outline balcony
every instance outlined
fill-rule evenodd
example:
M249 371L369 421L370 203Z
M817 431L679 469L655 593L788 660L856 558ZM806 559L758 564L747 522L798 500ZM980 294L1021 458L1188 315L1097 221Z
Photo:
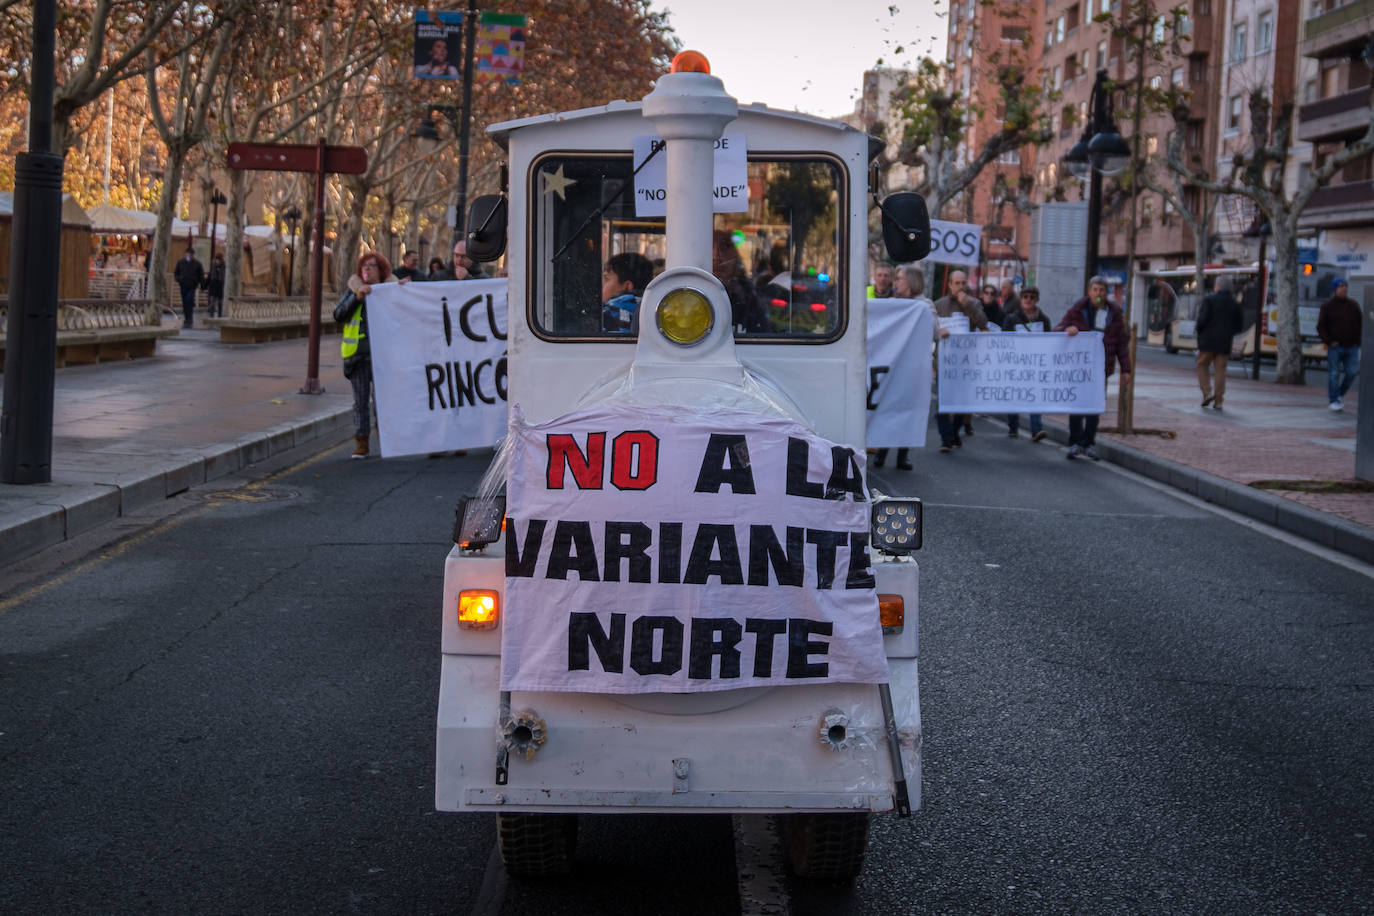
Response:
M1368 125L1370 105L1370 88L1366 86L1339 95L1302 105L1298 112L1298 140L1311 142L1337 138L1364 131Z
M1358 225L1368 225L1374 222L1374 181L1366 180L1321 188L1314 193L1299 220L1299 227L1332 227Z
M1362 48L1369 37L1374 31L1374 0L1354 0L1349 3L1309 19L1305 22L1301 52L1302 56L1320 59L1343 55Z

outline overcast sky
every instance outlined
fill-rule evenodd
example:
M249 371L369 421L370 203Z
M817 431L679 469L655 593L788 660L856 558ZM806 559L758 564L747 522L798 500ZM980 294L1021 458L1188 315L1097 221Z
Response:
M764 102L772 107L834 117L852 112L861 87L863 71L873 68L880 57L889 66L901 66L928 52L943 57L947 2L869 0L654 0L653 9L669 12L669 19L684 47L702 52L711 61L712 71L741 103Z

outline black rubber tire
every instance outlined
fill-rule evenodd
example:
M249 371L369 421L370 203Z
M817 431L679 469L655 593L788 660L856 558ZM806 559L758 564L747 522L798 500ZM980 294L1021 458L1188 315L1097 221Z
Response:
M785 837L791 871L798 877L831 882L851 882L862 870L869 834L871 814L865 813L811 814L788 815L784 819Z
M498 847L508 875L518 878L542 878L566 875L571 870L577 835L577 820L575 815L508 813L498 813L497 818L497 833Z

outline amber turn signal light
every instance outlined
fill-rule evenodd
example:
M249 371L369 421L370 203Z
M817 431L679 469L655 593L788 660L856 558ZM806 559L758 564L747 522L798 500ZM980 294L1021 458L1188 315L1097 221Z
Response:
M490 590L461 590L458 597L458 624L462 629L483 630L496 628L499 617L499 597L497 592Z
M904 626L904 602L902 596L898 594L879 594L880 622L885 634L899 633Z

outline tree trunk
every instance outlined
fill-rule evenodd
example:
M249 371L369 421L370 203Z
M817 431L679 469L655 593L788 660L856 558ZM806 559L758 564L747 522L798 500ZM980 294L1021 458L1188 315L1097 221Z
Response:
M346 183L347 197L346 208L338 230L335 253L335 273L338 283L338 289L342 290L348 279L352 275L359 253L363 217L370 189L357 186L356 182L351 181Z
M1304 374L1298 313L1298 283L1299 265L1297 232L1283 220L1271 220L1273 252L1275 263L1272 279L1277 307L1277 329L1271 329L1277 340L1277 382L1284 384L1303 384Z
M166 160L153 240L153 246L149 269L149 298L159 305L173 305L167 281L169 253L175 246L171 230L172 219L186 155L179 145L174 144L169 147Z
M246 173L239 169L229 169L229 200L226 211L226 276L225 297L235 297L241 295L242 287L243 235L244 221L243 217L244 203L246 196Z

